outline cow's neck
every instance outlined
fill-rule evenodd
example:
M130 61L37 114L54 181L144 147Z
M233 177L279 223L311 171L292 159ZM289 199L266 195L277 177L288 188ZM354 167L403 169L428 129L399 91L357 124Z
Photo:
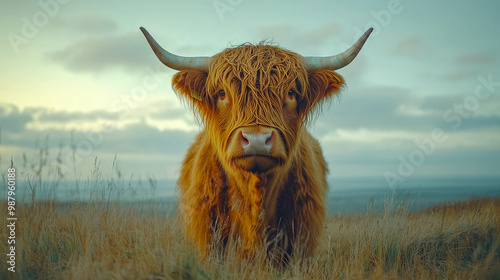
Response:
M231 222L239 228L240 234L245 235L248 242L247 246L251 247L255 245L252 240L258 240L257 236L264 233L264 231L271 221L274 216L278 201L277 197L282 189L287 177L287 168L281 168L274 171L263 174L256 174L240 171L226 174L226 178L228 186L229 209Z
M275 215L278 202L278 198L285 184L288 179L293 166L298 164L295 162L298 158L292 156L284 165L269 172L262 174L255 174L234 169L225 161L218 161L222 166L221 172L225 173L222 177L226 181L225 196L228 202L229 223L236 227L237 232L242 236L243 247L252 248L256 245L257 240L263 240L261 235L265 234L265 231L268 226L273 226L275 222ZM295 155L299 146L298 144L301 140L302 130L299 130L297 137L297 144L292 147L290 154Z

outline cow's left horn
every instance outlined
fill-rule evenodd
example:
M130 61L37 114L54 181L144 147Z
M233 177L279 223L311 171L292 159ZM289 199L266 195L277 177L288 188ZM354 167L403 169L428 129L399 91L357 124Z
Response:
M305 65L306 70L314 70L323 69L336 70L344 67L354 60L366 41L373 30L373 28L369 28L350 48L343 52L339 54L333 56L323 57L304 57Z
M208 71L210 57L184 57L173 54L167 51L161 47L149 33L145 28L141 27L139 28L143 33L152 49L160 61L165 65L170 68L177 70L183 70L194 69L204 71Z

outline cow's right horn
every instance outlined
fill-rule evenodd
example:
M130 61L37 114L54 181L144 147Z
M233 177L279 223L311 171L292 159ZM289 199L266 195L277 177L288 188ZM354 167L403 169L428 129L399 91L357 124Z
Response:
M145 28L141 27L139 28L143 33L152 49L160 61L165 65L170 68L177 70L183 70L194 69L204 71L208 71L209 65L210 57L184 57L173 54L163 49L149 33Z

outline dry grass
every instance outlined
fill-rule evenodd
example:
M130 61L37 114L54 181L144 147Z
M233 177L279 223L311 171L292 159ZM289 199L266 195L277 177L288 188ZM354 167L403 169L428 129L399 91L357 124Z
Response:
M0 279L245 279L500 279L500 199L485 198L449 205L436 206L417 213L409 213L406 207L396 207L389 200L383 213L368 212L361 215L335 215L328 218L322 241L315 256L307 261L292 260L289 266L283 269L276 268L265 259L265 252L259 252L255 258L242 260L235 258L231 249L223 259L215 255L204 258L197 253L194 245L189 242L180 231L179 221L167 215L161 205L153 203L144 203L138 207L132 207L122 202L112 202L112 192L120 192L129 187L117 169L115 179L103 180L100 170L100 161L96 160L88 181L75 183L89 189L90 195L86 202L72 203L51 200L41 201L39 195L46 193L55 197L61 174L57 166L53 169L46 164L49 155L48 148L42 148L34 165L27 161L19 168L18 179L24 179L25 183L18 182L18 188L31 189L30 197L25 197L25 204L16 204L16 273L8 272L6 263L8 227L0 226L0 258L1 262ZM6 199L0 202L0 219L6 222L7 208ZM149 179L152 191L156 188L154 179ZM113 160L112 171L116 167ZM7 182L3 174L2 182Z
M294 261L285 269L276 269L265 261L264 252L252 260L239 260L229 256L222 260L213 255L204 260L181 234L177 221L173 218L161 215L155 210L142 211L110 203L90 202L58 207L55 202L36 202L32 205L20 205L17 210L18 224L16 236L17 265L15 275L8 271L6 263L2 262L1 279L189 279L500 279L500 199L480 199L452 205L434 207L418 213L408 213L404 208L379 214L372 213L356 216L333 216L328 219L323 241L315 257L305 262ZM6 227L1 227L0 240L5 240L8 233ZM6 246L2 245L0 255L7 255ZM4 202L0 209L7 209Z

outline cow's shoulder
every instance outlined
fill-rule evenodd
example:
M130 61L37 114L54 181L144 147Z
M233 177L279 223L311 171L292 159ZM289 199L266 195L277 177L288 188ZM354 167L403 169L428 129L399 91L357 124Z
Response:
M312 173L320 177L324 177L327 172L327 166L322 151L319 141L315 138L307 131L304 130L300 138L299 149L299 153L298 160L302 162L298 162L297 167L301 169L307 169L308 173Z
M288 207L297 208L296 201L303 199L307 200L310 199L321 201L327 189L326 176L328 171L326 162L323 156L319 142L308 132L304 130L300 135L298 146L297 156L288 173L286 182L282 192L283 199L288 196L292 205L286 206Z
M217 158L215 149L210 144L208 138L208 134L206 130L202 130L196 137L194 141L188 150L180 171L180 176L178 182L180 188L182 193L183 189L191 188L196 185L213 183L211 179L216 181L220 181L221 165Z

